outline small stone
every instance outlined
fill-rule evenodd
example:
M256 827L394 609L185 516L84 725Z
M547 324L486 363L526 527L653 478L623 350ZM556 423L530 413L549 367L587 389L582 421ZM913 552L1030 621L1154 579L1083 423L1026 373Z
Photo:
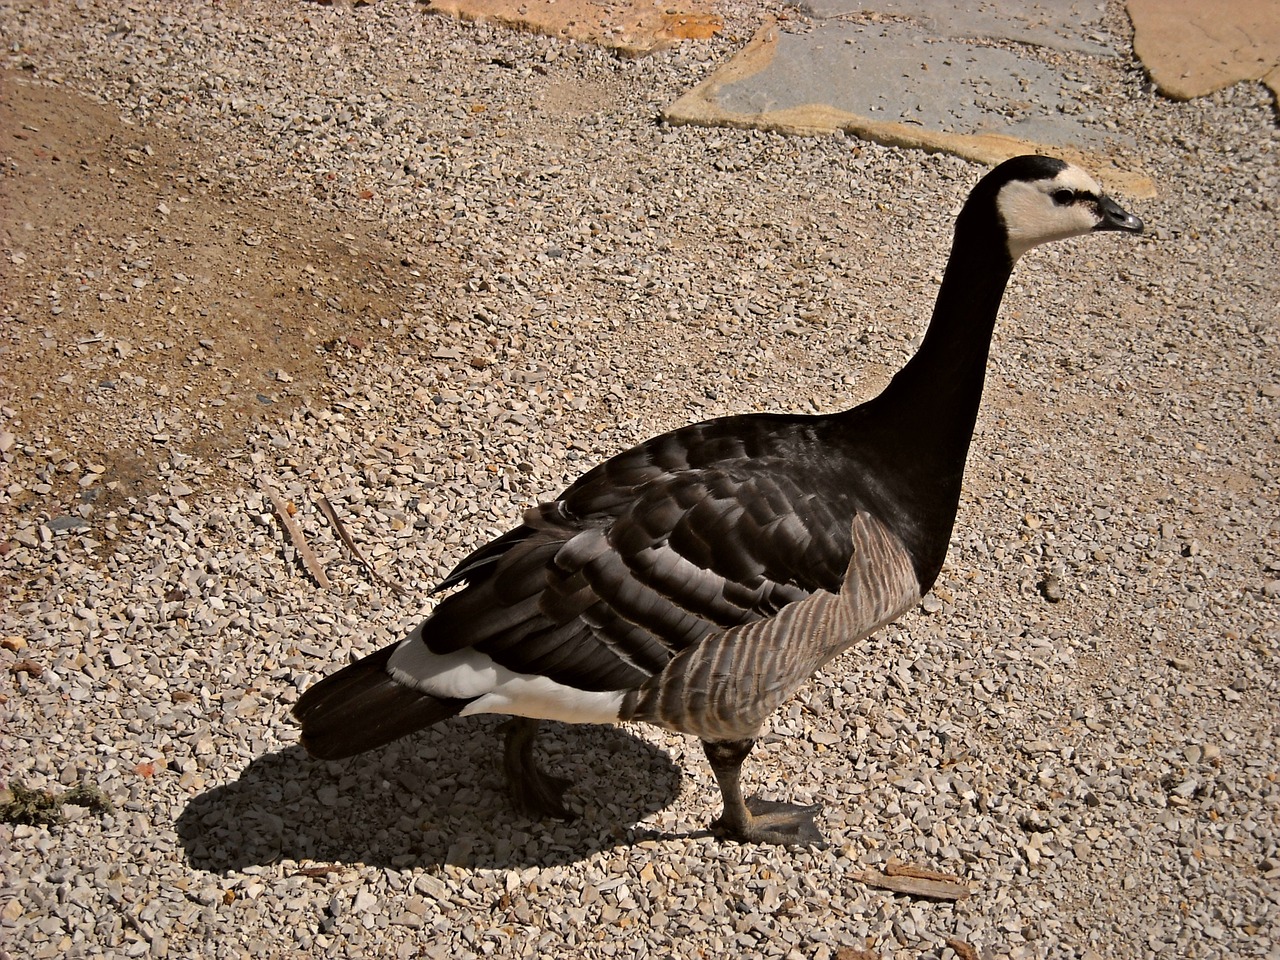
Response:
M1048 574L1042 581L1040 585L1040 589L1043 596L1048 602L1056 603L1062 600L1065 594L1060 578L1052 574Z
M423 873L414 880L414 888L425 896L437 901L444 900L448 897L448 887L441 879L433 875Z
M15 675L24 674L37 678L41 677L44 673L44 669L42 665L30 659L22 659L8 665L8 669L10 673Z

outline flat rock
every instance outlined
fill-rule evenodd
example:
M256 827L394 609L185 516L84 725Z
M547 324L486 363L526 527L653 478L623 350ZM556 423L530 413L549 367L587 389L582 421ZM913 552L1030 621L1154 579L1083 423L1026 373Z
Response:
M955 38L999 37L1020 43L1099 55L1115 55L1116 51L1106 42L1101 25L1101 4L1084 0L1038 0L1017 4L963 5L951 0L877 0L873 4L851 0L808 0L798 5L805 13L818 19L826 19L874 14L911 18L920 29L932 35Z
M935 33L915 21L853 22L829 16L804 33L787 33L775 23L766 24L743 51L663 112L668 123L760 128L809 135L842 131L887 145L949 152L989 165L1023 153L1049 152L1072 159L1099 173L1111 189L1139 197L1153 193L1151 182L1142 172L1126 168L1124 157L1132 151L1128 135L1088 120L1090 84L1022 49ZM964 21L945 20L947 31L963 32ZM1019 34L1024 22L1017 20L1009 32ZM1059 34L1046 28L1046 38Z
M1202 96L1239 82L1261 80L1280 98L1280 3L1243 0L1128 0L1127 9L1134 28L1134 49L1160 91L1173 99L1186 100Z
M1089 102L1088 72L1037 54L1038 48L1109 60L1129 53L1116 47L1103 22L1104 5L1083 0L1038 0L1018 5L961 5L952 0L806 0L798 8L815 23L812 30L791 34L768 22L743 51L663 112L668 123L759 128L803 135L842 131L887 145L944 151L990 165L1025 152L1055 152L1100 171L1111 189L1141 197L1154 193L1149 177L1127 168L1133 145L1127 134L1098 123ZM1127 8L1135 30L1134 50L1163 94L1187 100L1241 81L1262 80L1280 97L1280 4L1222 0L1129 0ZM589 42L638 56L686 39L707 39L724 28L711 3L686 0L677 6L638 2L601 3L590 0L426 0L430 12Z
M687 39L707 39L722 30L723 20L709 4L681 0L679 4L628 3L610 4L581 0L428 0L424 5L428 12L497 24L522 30L598 44L632 55L642 55Z

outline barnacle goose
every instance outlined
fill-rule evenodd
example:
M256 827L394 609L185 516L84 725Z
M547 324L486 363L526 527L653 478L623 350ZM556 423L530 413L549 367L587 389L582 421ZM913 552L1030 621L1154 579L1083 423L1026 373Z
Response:
M520 525L464 558L435 591L448 593L408 637L338 671L308 689L294 708L308 752L331 760L366 751L454 715L506 714L504 767L516 806L533 814L568 816L562 798L567 782L538 770L531 751L540 719L589 724L637 720L700 737L724 798L716 832L736 840L787 843L821 839L813 820L817 807L744 799L739 771L767 717L819 668L919 602L940 572L954 521L998 308L1016 259L1038 244L1099 231L1142 232L1143 222L1114 203L1083 169L1046 156L1022 156L1002 163L977 183L957 219L951 253L928 329L918 350L880 395L847 411L826 415L751 414L704 421L651 439L594 467L553 500L528 510Z

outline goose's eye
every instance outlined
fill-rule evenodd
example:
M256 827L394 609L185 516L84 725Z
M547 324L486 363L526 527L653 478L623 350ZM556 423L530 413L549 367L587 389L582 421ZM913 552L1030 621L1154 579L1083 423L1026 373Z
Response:
M1052 198L1056 204L1065 206L1072 203L1076 197L1074 191L1065 188L1053 191Z

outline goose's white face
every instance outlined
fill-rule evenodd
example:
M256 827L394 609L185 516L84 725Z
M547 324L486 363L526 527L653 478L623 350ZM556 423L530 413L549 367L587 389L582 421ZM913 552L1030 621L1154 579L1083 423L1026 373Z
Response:
M1052 178L1033 180L1013 180L1003 186L996 196L996 206L1007 233L1010 257L1015 261L1028 250L1043 243L1085 234L1105 226L1107 206L1114 207L1095 180L1080 168L1070 165Z

